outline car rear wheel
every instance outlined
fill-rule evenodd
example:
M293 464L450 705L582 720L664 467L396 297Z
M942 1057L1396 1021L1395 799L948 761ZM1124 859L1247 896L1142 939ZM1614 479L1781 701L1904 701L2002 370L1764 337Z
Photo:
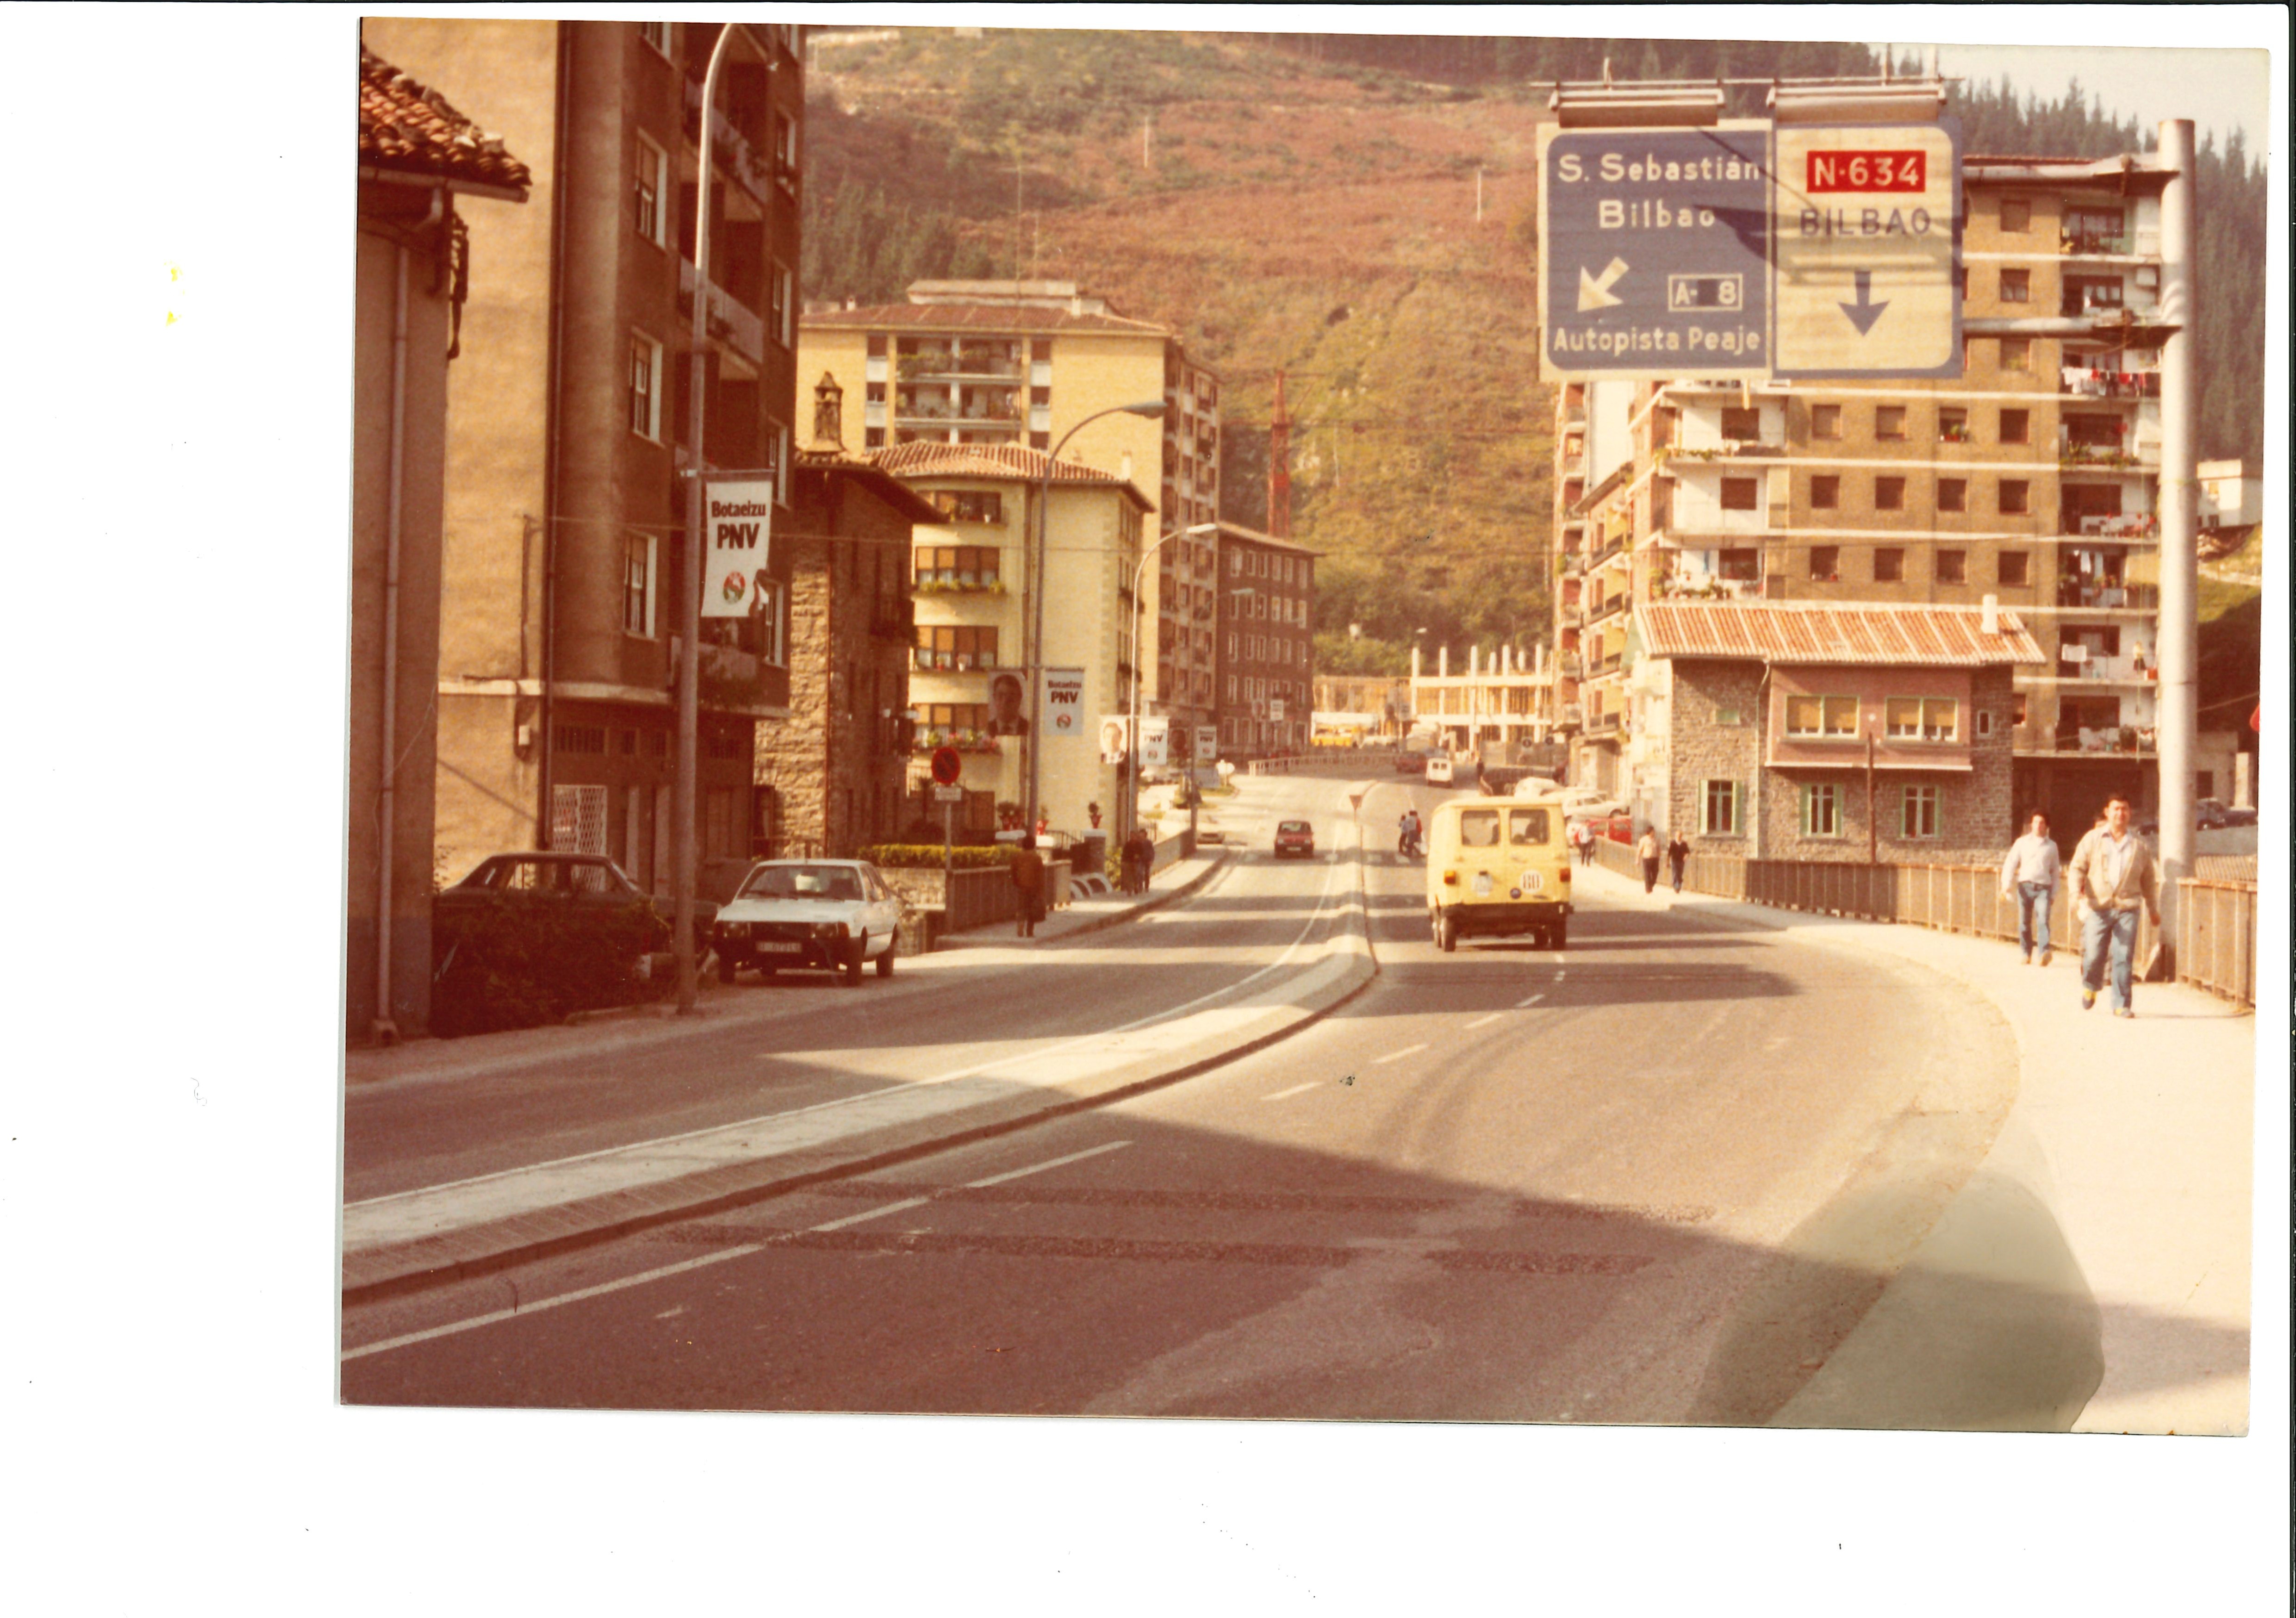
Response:
M735 981L738 973L750 964L742 957L721 953L719 957L719 980L722 984L730 985Z
M865 934L857 940L845 964L845 981L848 986L857 986L861 981L864 960L866 949Z
M894 961L898 948L898 932L888 939L885 949L877 958L875 965L876 974L881 978L890 978L894 973Z

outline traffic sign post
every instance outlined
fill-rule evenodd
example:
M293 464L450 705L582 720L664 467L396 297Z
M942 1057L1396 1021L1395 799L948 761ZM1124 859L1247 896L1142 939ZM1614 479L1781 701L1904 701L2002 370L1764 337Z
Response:
M1962 370L1959 285L1959 143L1957 125L1949 120L1926 125L1781 126L1775 130L1775 371L1792 379L1956 377Z
M931 772L934 784L934 796L944 809L944 903L953 881L953 818L955 806L964 798L960 782L963 760L954 747L943 745L936 748L931 757Z
M1772 211L1767 127L1681 130L1560 131L1549 135L1541 162L1540 270L1543 377L1767 378L1770 373L1769 244Z

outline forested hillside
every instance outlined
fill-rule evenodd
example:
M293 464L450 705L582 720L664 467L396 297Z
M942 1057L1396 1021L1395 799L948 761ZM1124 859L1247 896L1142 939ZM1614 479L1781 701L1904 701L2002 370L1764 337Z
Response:
M1543 638L1549 615L1540 556L1551 521L1551 395L1536 382L1535 133L1552 79L1598 77L1607 58L1620 78L1858 74L1878 66L1865 46L1709 42L919 29L820 39L810 56L804 296L888 301L919 277L1017 275L1074 279L1129 315L1169 323L1224 380L1223 515L1265 525L1267 429L1276 372L1283 371L1292 420L1293 536L1322 552L1322 667L1400 667L1416 629L1434 643ZM2202 455L2260 456L2264 179L2236 145L2202 157ZM2074 94L2054 106L2020 98L2009 86L1966 86L1955 96L1971 152L2100 155L2151 145L2150 134L2107 120Z

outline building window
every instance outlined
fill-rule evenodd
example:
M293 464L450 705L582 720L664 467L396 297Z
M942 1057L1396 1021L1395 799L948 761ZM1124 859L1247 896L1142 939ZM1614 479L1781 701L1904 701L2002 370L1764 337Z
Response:
M1818 510L1833 510L1838 507L1841 479L1837 474L1814 475L1811 480L1811 506Z
M777 262L774 265L771 289L772 323L776 341L784 349L794 345L794 282L792 271Z
M758 581L757 604L753 610L751 621L756 627L761 661L775 667L787 666L787 596L784 583L769 577Z
M1964 407L1948 407L1940 408L1939 415L1939 441L1948 443L1963 443L1970 441L1968 410Z
M655 536L633 534L627 538L624 633L651 639L655 634L654 570L657 541Z
M2029 442L2030 420L2030 411L2022 408L2003 408L1999 414L1998 441L2005 445L2021 445Z
M2028 697L2021 693L2012 698L2012 724L2021 726L2028 722Z
M1873 567L1873 577L1875 583L1898 582L1903 580L1905 552L1904 547L1886 546L1876 548L1874 554Z
M1906 785L1902 790L1901 834L1906 840L1926 841L1937 839L1939 834L1939 789L1934 784Z
M916 667L922 669L964 672L997 667L997 628L993 626L919 625L917 628Z
M1003 522L1000 491L934 490L925 497L951 522L997 524Z
M2000 231L2005 234L2023 234L2030 228L2030 203L2028 200L2005 197L2000 201L1998 216Z
M798 152L798 124L786 113L776 110L773 115L774 131L774 158L777 177L793 184L799 172Z
M2004 586L2026 586L2029 581L2029 554L2021 551L2001 551L1997 554L1997 582Z
M1976 737L1982 739L1990 737L1994 733L1994 715L1991 710L1980 710L1974 715Z
M666 211L661 203L667 185L667 158L663 149L641 133L636 137L635 184L635 229L642 238L658 246L666 246Z
M920 546L914 554L914 579L917 587L938 586L946 588L985 588L1000 584L1000 550L992 546Z
M658 53L667 58L669 53L669 23L665 20L655 20L639 22L640 37Z
M1937 551L1936 555L1936 581L1940 583L1960 584L1966 582L1966 552L1958 549Z
M1786 695L1786 735L1800 738L1854 738L1859 735L1859 710L1857 699L1852 696L1826 696L1793 694Z
M1841 435L1841 407L1837 404L1821 404L1811 407L1811 435L1814 439L1838 440Z
M1722 510L1751 512L1759 509L1758 503L1759 480L1751 478L1726 478L1721 480L1721 506Z
M631 346L627 406L627 419L632 433L659 442L662 349L660 343L643 335L634 335Z
M1703 787L1701 830L1703 834L1729 836L1739 834L1740 784L1734 780L1707 779Z
M1877 477L1875 483L1875 509L1882 511L1898 511L1904 509L1906 480L1901 476L1884 475Z
M1937 507L1940 513L1962 513L1966 511L1967 480L1964 479L1940 479L1938 485Z
M1922 740L1934 742L1958 741L1958 702L1954 699L1910 697L1890 697L1884 702L1884 732L1891 740Z
M1999 340L1999 369L2005 372L2025 372L2030 369L2031 339L2024 337L2005 337Z
M1809 554L1808 571L1811 579L1827 582L1835 582L1839 580L1840 557L1840 546L1812 546Z
M1998 300L2004 303L2025 303L2030 300L2030 271L2024 268L2004 268L1998 274Z
M775 490L777 504L788 504L789 445L789 431L786 426L768 420L765 439L766 466Z
M1724 440L1736 442L1759 441L1761 434L1760 411L1757 408L1726 407L1722 411L1721 431Z
M1243 563L1243 554L1239 551L1231 551L1229 554L1230 567L1229 571L1232 577L1240 577L1242 571Z
M1724 549L1718 553L1718 577L1725 581L1740 582L1757 581L1759 577L1759 553L1752 547Z
M1876 411L1876 438L1886 440L1903 440L1906 435L1906 412L1904 406L1880 406Z
M1841 835L1840 792L1838 784L1832 783L1815 783L1803 784L1800 793L1800 830L1805 836L1833 837Z
M1998 508L2001 514L2027 514L2029 511L2029 497L2030 485L2025 480L2001 480L1998 489Z

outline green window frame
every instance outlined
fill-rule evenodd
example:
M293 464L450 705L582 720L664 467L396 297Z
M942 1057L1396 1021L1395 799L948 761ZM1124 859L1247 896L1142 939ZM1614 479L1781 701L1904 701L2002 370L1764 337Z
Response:
M1909 784L1901 788L1901 835L1906 841L1935 841L1939 837L1941 821L1939 788L1933 784Z
M1704 782L1702 795L1701 829L1702 834L1719 836L1740 835L1742 821L1742 784L1735 780L1710 778Z
M1842 834L1841 817L1841 788L1836 783L1807 783L1800 786L1800 831L1803 835L1816 837L1837 837Z

